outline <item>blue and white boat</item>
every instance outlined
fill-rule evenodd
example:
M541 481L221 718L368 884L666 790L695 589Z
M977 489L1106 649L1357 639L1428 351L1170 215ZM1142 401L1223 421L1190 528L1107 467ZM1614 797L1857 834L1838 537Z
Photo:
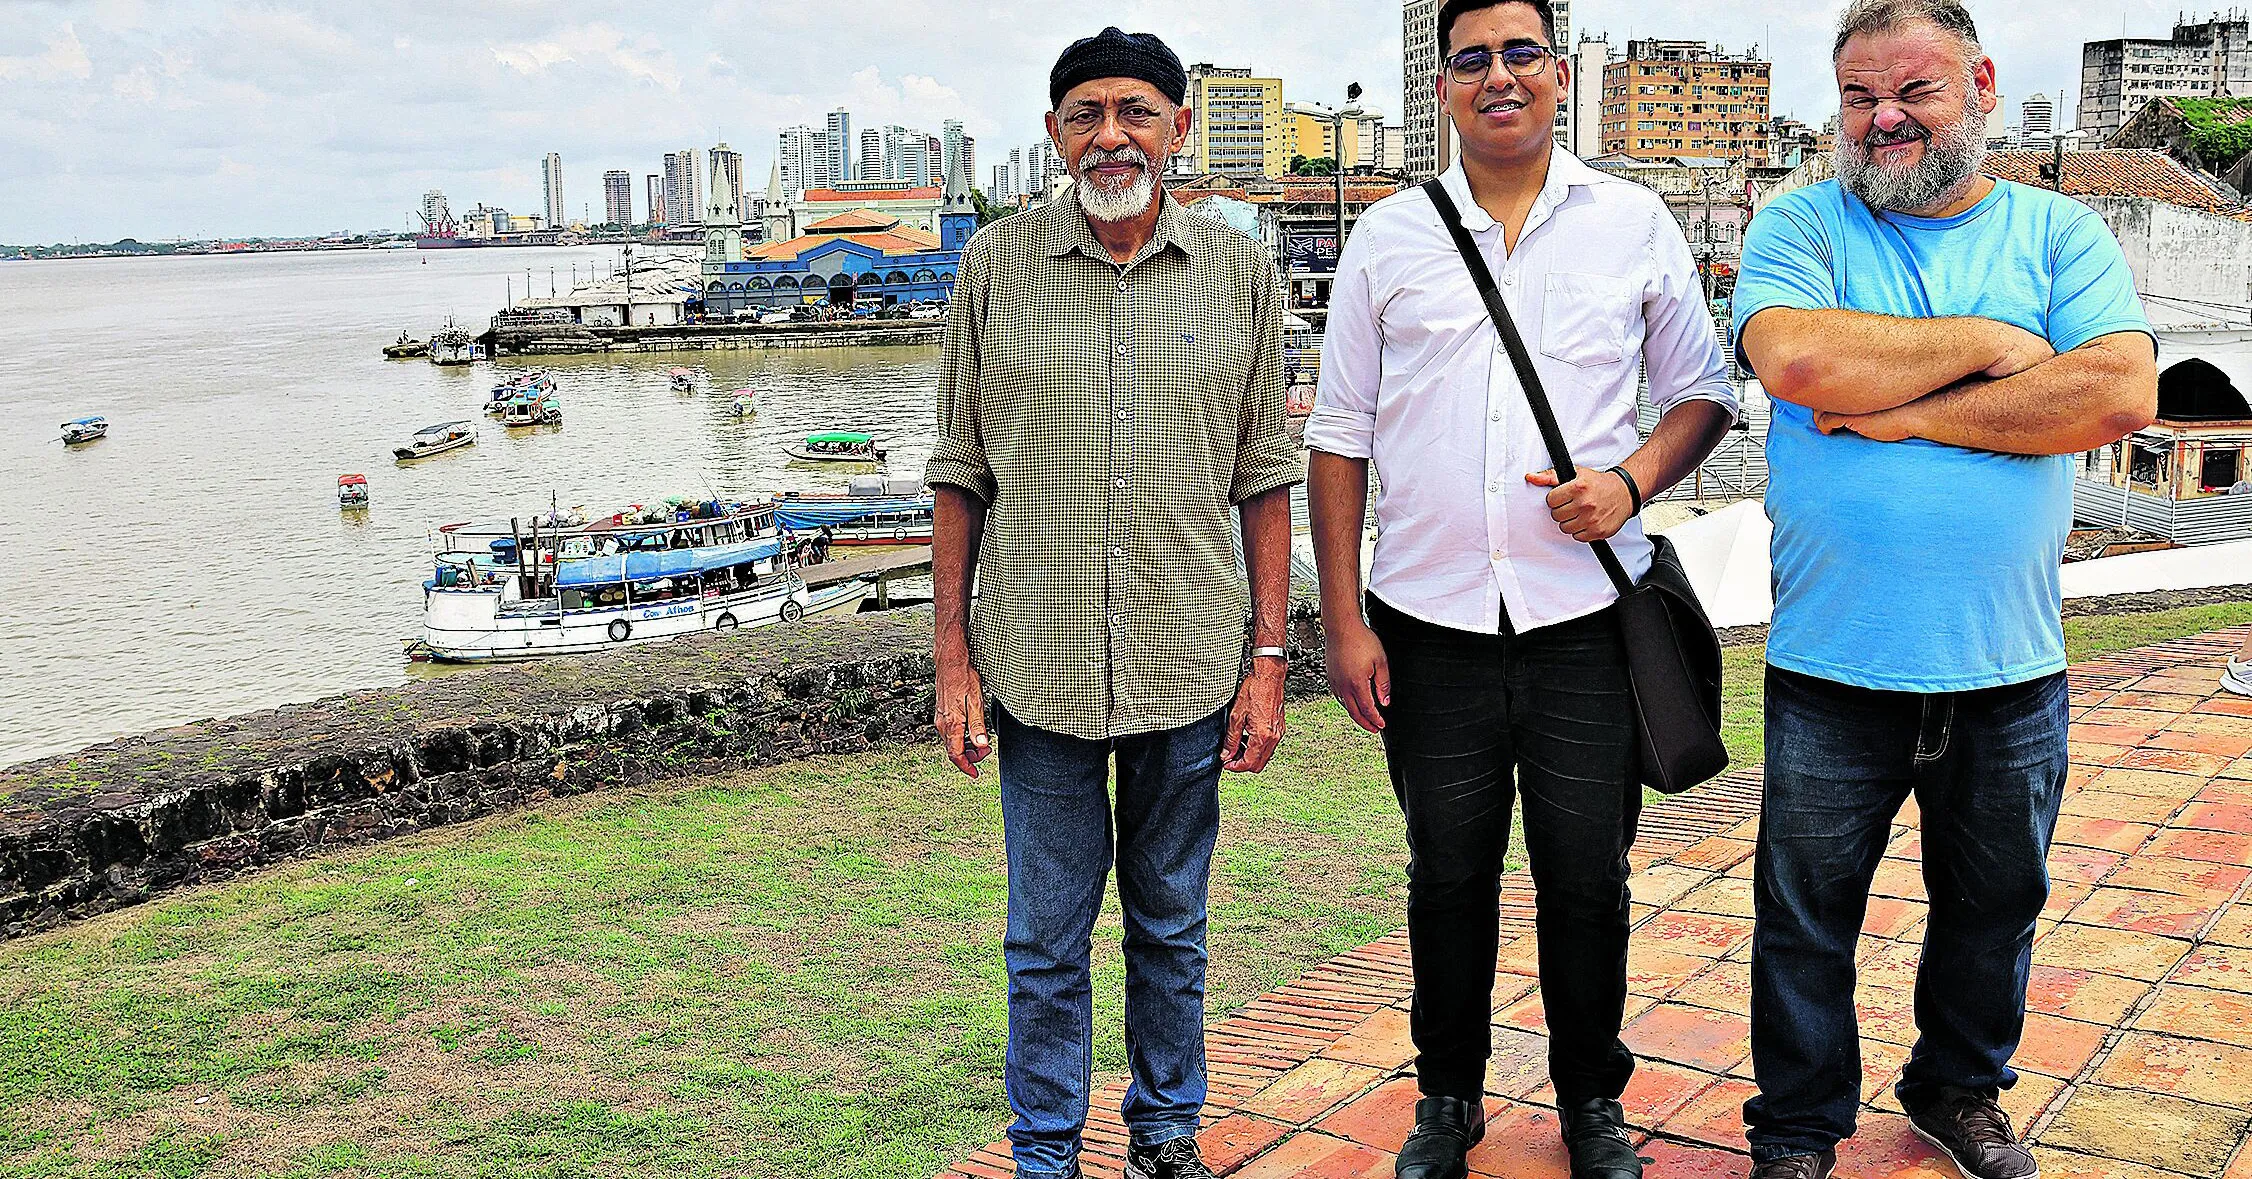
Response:
M106 418L97 415L82 418L63 423L61 441L66 445L82 445L106 436L108 425Z
M467 554L441 555L434 577L425 583L423 646L431 659L454 662L519 660L592 651L671 638L706 630L725 631L857 611L874 583L861 578L809 590L780 535L766 535L738 543L679 549L642 549L576 558L541 560L545 554L513 545L482 558Z
M898 497L778 495L774 501L779 527L792 534L816 534L827 528L831 543L842 546L931 545L934 525L934 497L928 494Z

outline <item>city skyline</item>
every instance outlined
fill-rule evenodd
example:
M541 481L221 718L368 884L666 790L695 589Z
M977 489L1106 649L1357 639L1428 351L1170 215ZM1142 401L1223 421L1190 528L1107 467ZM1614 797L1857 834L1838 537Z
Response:
M566 217L602 212L601 175L619 168L641 177L660 169L666 150L740 143L746 174L765 176L783 126L826 128L830 111L850 110L853 140L840 154L857 165L859 129L900 125L936 134L951 119L995 162L1039 139L1047 63L1070 38L1095 31L1086 18L1034 5L1002 11L945 0L871 4L840 24L829 7L804 3L679 8L658 20L584 6L550 18L461 10L382 0L348 10L291 10L213 0L160 7L133 0L22 4L0 10L0 97L18 118L0 125L0 149L19 165L0 177L0 242L154 240L408 228L421 192L443 188L459 207L543 208L541 164L549 151L564 156ZM1147 0L1110 20L1165 36L1187 61L1235 62L1284 80L1286 101L1335 104L1348 80L1365 85L1364 103L1395 122L1401 117L1399 0L1297 3L1294 22L1276 22L1261 8ZM1701 39L1774 57L1773 44L1815 49L1776 61L1774 110L1817 125L1835 107L1822 50L1839 0L1811 11L1772 0L1689 0L1658 22L1617 2L1576 0L1575 32ZM2060 19L1974 2L2014 122L2023 96L2067 91L2056 123L2069 126L2082 41L2167 34L2176 13L2152 0L2128 0L2097 19ZM955 35L929 36L934 20Z

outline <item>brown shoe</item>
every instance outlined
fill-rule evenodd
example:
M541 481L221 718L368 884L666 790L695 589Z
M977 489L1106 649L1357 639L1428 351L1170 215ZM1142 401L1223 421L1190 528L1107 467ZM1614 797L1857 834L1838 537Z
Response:
M1830 1179L1835 1165L1835 1150L1825 1150L1818 1153L1790 1155L1757 1164L1751 1172L1750 1179Z
M1966 1179L2037 1179L2039 1167L2027 1149L2017 1141L2006 1114L1993 1099L1980 1093L1945 1086L1930 1103L1907 1110L1913 1132L1946 1154Z

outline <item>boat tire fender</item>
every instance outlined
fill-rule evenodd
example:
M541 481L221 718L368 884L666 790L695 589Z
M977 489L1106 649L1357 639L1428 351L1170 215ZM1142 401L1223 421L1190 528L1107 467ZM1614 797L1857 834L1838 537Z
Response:
M793 598L784 602L780 608L780 617L783 622L794 624L802 620L805 613L805 608L803 604Z
M624 642L630 637L632 630L630 622L624 619L615 619L608 625L607 634L612 642Z
M714 619L713 627L714 631L730 631L736 629L739 625L738 619L730 612L723 612Z

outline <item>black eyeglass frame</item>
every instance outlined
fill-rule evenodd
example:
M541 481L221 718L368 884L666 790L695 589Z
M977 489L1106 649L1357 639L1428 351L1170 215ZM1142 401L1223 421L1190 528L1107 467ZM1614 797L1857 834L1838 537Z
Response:
M1441 64L1446 75L1458 84L1469 85L1485 80L1489 76L1494 59L1499 58L1508 74L1513 77L1537 77L1551 60L1561 60L1554 47L1532 44L1509 45L1498 52L1484 47L1474 47L1457 52ZM1516 55L1518 60L1513 63L1511 55Z

